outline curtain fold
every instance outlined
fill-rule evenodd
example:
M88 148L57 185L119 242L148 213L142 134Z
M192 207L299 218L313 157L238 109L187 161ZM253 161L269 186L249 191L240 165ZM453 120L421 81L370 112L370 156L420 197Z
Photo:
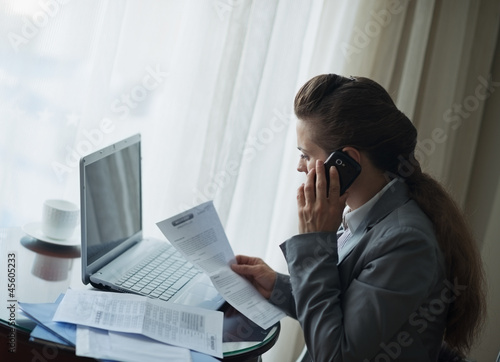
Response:
M472 160L477 141L477 135L481 126L483 102L474 96L475 89L489 78L498 25L498 4L491 2L440 2L435 12L433 27L421 78L422 85L419 90L418 107L415 113L414 121L420 134L417 152L425 168L448 187L462 206L466 196Z
M230 98L220 98L220 105L225 104L227 111L223 118L227 121L222 133L223 137L220 146L220 155L216 159L211 171L213 185L217 187L214 196L217 202L219 213L224 225L228 220L233 198L237 185L240 180L240 171L246 157L253 157L254 147L253 143L247 146L246 143L257 109L258 98L262 85L266 62L270 50L274 24L278 5L276 1L255 2L246 10L247 24L245 36L233 39L236 42L240 42L241 52L238 58L238 63L233 76L228 76L227 81L232 83L233 91ZM232 19L238 20L235 14ZM211 197L207 193L206 198Z
M497 337L497 332L500 321L500 294L498 289L500 272L498 257L500 253L500 244L498 240L500 233L500 182L500 165L497 159L497 145L500 138L500 122L498 122L500 113L500 92L494 91L485 101L483 116L471 173L465 206L478 241L482 247L482 256L489 285L488 296L488 316L480 343L474 347L471 356L478 361L494 360L500 350L500 343ZM494 59L491 71L492 84L500 85L500 37L497 37ZM498 89L492 86L492 90Z
M408 9L400 41L397 45L399 50L396 55L396 59L392 77L388 88L393 96L398 106L410 119L414 119L423 69L426 49L430 34L432 21L432 16L435 6L435 1L409 2Z

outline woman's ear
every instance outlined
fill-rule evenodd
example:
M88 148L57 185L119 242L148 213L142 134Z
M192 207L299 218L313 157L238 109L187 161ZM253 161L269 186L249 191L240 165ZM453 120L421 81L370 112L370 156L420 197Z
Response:
M342 151L343 152L347 154L357 162L360 164L361 164L361 152L355 148L349 146L343 148Z

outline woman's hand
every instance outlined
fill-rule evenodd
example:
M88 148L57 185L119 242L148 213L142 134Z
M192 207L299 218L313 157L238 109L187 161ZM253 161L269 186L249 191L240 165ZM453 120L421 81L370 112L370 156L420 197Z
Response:
M254 257L250 257L242 255L237 255L236 260L238 264L231 265L232 270L248 279L255 287L266 299L270 298L276 279L276 272L267 265L262 259Z
M324 162L317 160L315 168L310 170L306 177L306 182L299 187L297 195L299 222L299 233L337 231L342 220L342 215L345 205L347 194L340 196L340 186L338 174L336 167L330 167L329 173L330 181L328 196L326 190L326 180Z

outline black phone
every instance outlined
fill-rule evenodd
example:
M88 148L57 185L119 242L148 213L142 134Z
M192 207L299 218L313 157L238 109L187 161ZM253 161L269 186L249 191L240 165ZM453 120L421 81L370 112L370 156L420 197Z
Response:
M331 166L335 166L338 172L340 184L340 195L343 195L348 188L349 188L360 173L361 172L361 168L360 164L347 154L339 150L338 150L331 153L330 155L324 163L327 182L327 194L328 194L330 183L330 178L329 171Z

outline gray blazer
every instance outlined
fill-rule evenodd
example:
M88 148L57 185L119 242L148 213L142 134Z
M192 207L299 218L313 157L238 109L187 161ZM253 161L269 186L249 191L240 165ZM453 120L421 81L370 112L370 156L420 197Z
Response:
M281 247L287 261L290 276L279 273L270 301L299 321L303 330L309 353L314 361L419 361L436 361L443 337L448 306L458 297L463 287L446 279L444 258L437 243L432 223L414 201L409 198L407 186L404 182L398 181L382 195L349 241L359 241L339 263L337 251L337 235L333 233L310 233L297 235L283 243Z

